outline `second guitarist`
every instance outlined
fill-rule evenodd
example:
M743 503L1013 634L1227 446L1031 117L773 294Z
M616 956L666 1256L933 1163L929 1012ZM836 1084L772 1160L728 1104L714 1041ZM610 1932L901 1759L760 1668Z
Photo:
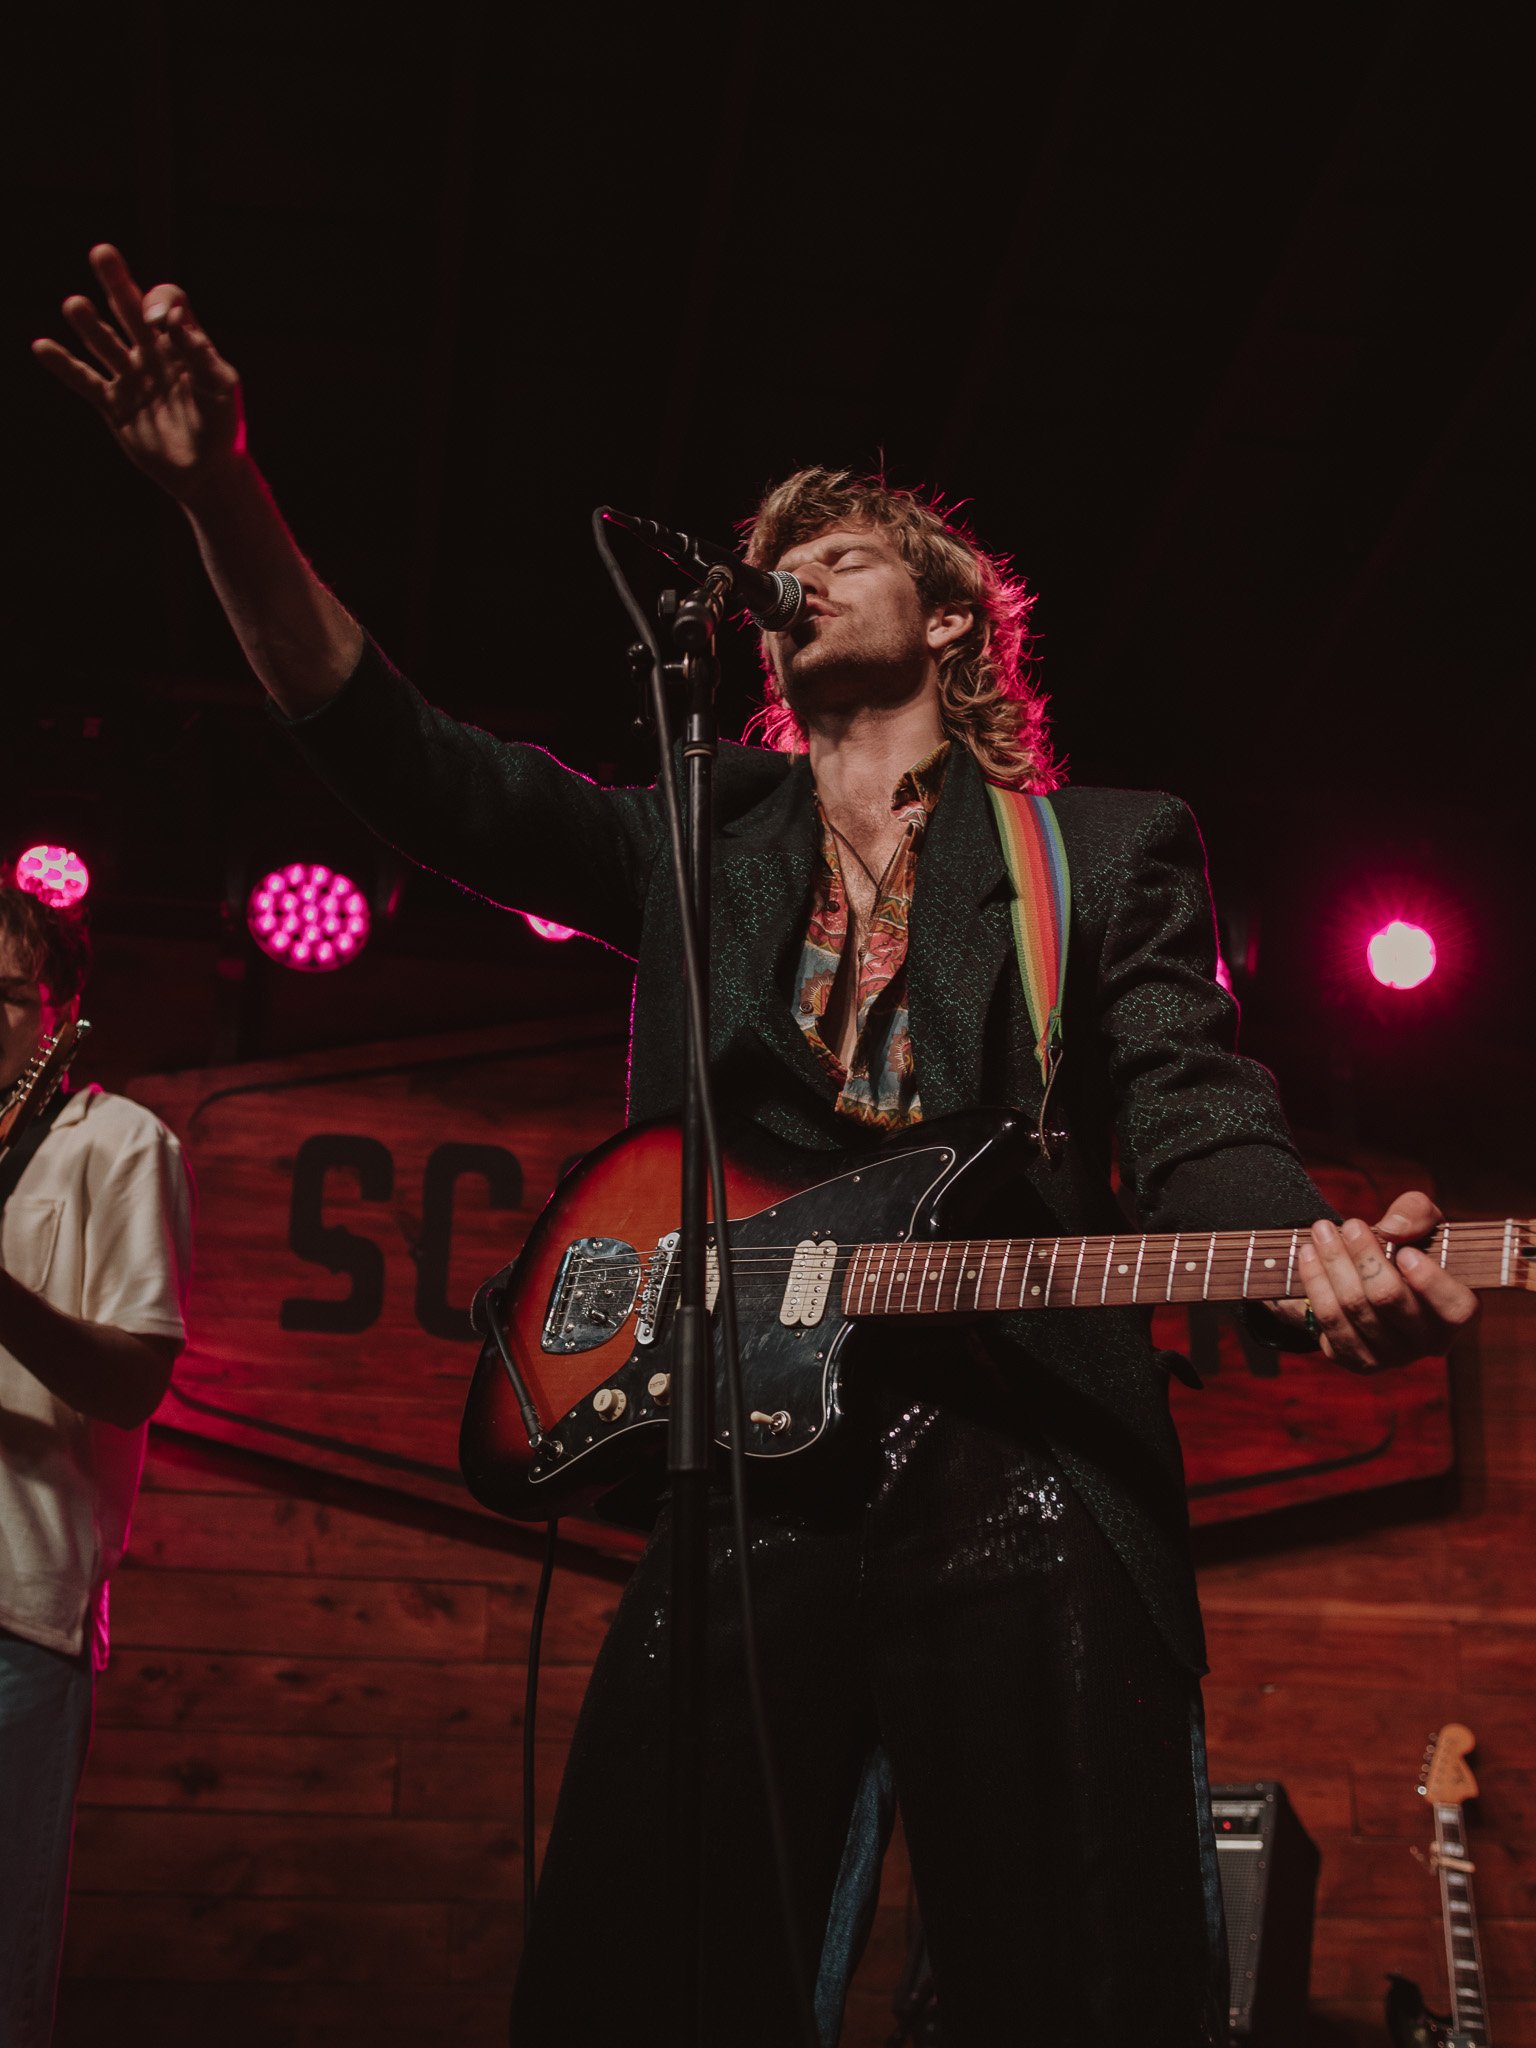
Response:
M164 1391L184 1335L182 1309L190 1258L191 1192L177 1140L142 1106L92 1087L57 1098L43 1142L0 1155L0 2042L45 2045L50 2033L65 1908L75 1799L90 1736L95 1675L107 1661L109 1579L126 1545L145 1450L147 1422ZM0 883L0 1109L44 1042L77 1008L88 958L82 923L3 879Z

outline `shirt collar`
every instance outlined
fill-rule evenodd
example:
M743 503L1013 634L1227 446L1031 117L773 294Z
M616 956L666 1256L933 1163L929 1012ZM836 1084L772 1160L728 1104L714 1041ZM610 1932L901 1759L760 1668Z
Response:
M75 1124L83 1120L89 1110L91 1098L101 1093L100 1084L88 1083L70 1088L65 1094L63 1106L56 1114L54 1122L56 1128Z
M915 804L920 805L925 815L931 815L942 793L952 742L947 738L901 775L892 792L890 806L892 812L897 813ZM818 810L822 810L819 791L816 798Z
M892 793L891 806L893 813L915 803L921 804L925 813L931 814L938 801L943 788L952 742L947 738L903 774Z

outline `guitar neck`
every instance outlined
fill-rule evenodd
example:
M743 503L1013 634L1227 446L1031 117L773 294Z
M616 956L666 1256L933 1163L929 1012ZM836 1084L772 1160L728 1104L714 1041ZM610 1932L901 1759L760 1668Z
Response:
M1489 2048L1484 1981L1461 1807L1454 1804L1435 1804L1436 1859L1439 1876L1453 2027L1456 2036L1471 2048Z
M1296 1298L1299 1250L1309 1234L1305 1227L1238 1231L1020 1239L979 1239L861 1244L850 1248L841 1295L845 1314L858 1317L1175 1303ZM1422 1247L1426 1255L1471 1287L1536 1286L1536 1223L1530 1218L1442 1223Z

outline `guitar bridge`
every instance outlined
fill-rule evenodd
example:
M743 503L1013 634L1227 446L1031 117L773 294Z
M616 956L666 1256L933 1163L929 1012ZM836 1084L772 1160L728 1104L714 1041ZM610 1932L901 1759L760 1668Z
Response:
M620 1241L595 1236L575 1240L566 1251L553 1286L541 1338L541 1348L548 1353L568 1354L596 1348L609 1340L631 1312L640 1288L640 1257L633 1247Z
M637 1315L636 1342L647 1346L653 1342L680 1240L680 1232L673 1230L659 1239L648 1268Z

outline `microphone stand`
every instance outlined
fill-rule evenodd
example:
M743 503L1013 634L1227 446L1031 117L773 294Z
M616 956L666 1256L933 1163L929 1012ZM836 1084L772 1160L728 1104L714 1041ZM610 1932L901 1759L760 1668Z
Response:
M812 1981L800 1940L789 1844L765 1707L753 1618L739 1333L726 1227L730 1209L709 1073L709 957L718 634L726 610L752 571L732 558L683 567L703 580L681 603L675 590L663 592L657 616L672 632L671 658L619 569L603 529L606 522L648 529L604 506L593 513L594 539L643 646L630 650L633 665L650 656L652 702L662 740L659 768L684 957L685 1065L677 1309L671 1332L668 1466L672 1497L670 1709L665 1924L662 1955L672 2048L703 2048L702 1885L703 1797L700 1759L706 1752L706 1667L711 1421L715 1347L708 1312L709 1207L713 1205L718 1246L716 1303L729 1423L732 1515L746 1676L769 1830L796 2035L803 2048L818 2048ZM682 685L686 794L680 798L673 769L666 685ZM794 578L774 574L766 609L799 608L802 593Z
M705 1043L694 1045L694 1006L687 1005L678 1296L672 1363L667 1459L672 1505L669 1821L667 1852L668 1924L673 1951L673 2037L683 2048L702 2043L703 1788L700 1767L707 1726L707 1645L710 1454L713 1432L713 1352L707 1306L709 1168L699 1070L707 1065L711 951L710 909L714 771L718 750L716 639L733 586L730 568L712 568L698 587L680 600L670 591L662 599L663 618L670 617L673 659L666 668L683 686L684 817L688 883L693 906L701 980L700 1003ZM720 1258L726 1255L723 1218L717 1218Z

